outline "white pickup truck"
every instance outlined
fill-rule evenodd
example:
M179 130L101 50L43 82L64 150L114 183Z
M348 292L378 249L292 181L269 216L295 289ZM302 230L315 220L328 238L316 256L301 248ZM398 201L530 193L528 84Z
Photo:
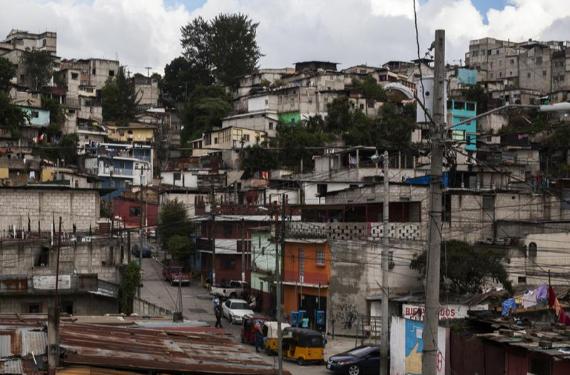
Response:
M249 283L235 280L231 280L228 285L224 286L210 286L210 294L214 296L226 298L234 298L243 297L245 292L249 287Z

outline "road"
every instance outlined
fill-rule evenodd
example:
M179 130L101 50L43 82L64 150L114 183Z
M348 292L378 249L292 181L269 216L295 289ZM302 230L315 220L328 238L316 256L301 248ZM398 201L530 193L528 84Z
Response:
M161 277L161 265L153 259L144 258L143 261L143 287L141 291L142 298L148 301L171 310L174 310L178 293L178 287L171 286L168 282L163 281ZM185 319L205 321L209 323L213 326L215 323L215 318L213 312L212 299L207 290L200 286L194 284L190 286L182 287L183 313ZM288 362L284 362L284 368L290 371L294 375L317 375L326 374L331 375L324 366L299 366L293 363ZM338 339L330 344L325 352L329 355L347 349L352 346L352 340L345 342ZM240 326L230 324L225 320L223 320L223 327L226 333L230 334L236 342L240 342ZM276 362L276 357L272 357L266 356L268 363L272 363ZM255 351L254 346L244 345L244 350ZM327 353L330 349L333 353Z

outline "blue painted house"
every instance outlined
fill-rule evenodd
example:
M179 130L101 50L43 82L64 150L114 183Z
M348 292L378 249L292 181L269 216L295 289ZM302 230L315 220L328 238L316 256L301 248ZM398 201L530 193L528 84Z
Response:
M476 116L477 114L477 103L472 101L468 101L453 99L448 102L448 110L451 115L451 124L454 125L460 122ZM475 152L477 149L477 140L476 136L477 128L477 121L475 120L469 122L452 128L452 138L456 141L464 142L466 151Z
M50 111L45 109L24 106L20 106L20 108L28 117L29 121L29 125L33 127L48 127L50 124Z

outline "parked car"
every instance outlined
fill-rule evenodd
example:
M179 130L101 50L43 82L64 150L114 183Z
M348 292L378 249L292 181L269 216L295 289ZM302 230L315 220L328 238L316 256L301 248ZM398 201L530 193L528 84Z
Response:
M237 299L227 299L222 305L222 311L223 315L230 323L241 324L245 316L252 316L255 314L250 308L248 304L245 300Z
M147 246L143 246L142 251L142 257L145 258L151 258L152 254L152 252L151 248ZM134 245L132 251L132 255L137 258L141 257L140 256L140 249L139 245Z
M334 355L329 358L326 365L327 369L336 373L352 375L373 374L379 374L380 356L379 347L366 345L364 346L360 346L345 352Z
M171 285L176 286L180 284L183 285L189 285L191 280L191 274L184 272L182 266L170 265L165 265L163 268L162 273L164 280L170 283Z
M210 294L216 296L226 298L233 298L244 297L245 293L249 290L249 283L235 280L232 280L228 285L212 286L210 288Z

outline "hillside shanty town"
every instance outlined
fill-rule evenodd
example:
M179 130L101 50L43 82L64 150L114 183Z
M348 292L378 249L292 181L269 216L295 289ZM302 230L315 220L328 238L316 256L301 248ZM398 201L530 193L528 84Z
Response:
M300 1L130 0L0 0L0 289L0 375L220 375L311 374L450 375L570 375L570 35L570 4L561 0L330 0Z

